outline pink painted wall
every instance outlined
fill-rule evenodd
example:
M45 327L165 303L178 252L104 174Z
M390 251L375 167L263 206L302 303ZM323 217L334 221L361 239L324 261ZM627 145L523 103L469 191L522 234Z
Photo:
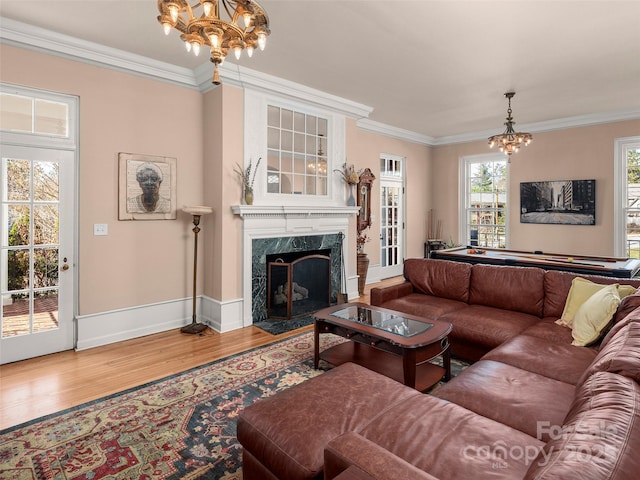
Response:
M234 171L235 164L243 165L244 112L243 89L224 85L204 94L205 129L204 144L204 173L205 189L204 193L206 204L214 207L214 216L213 234L208 240L208 253L205 269L205 294L215 299L223 301L238 299L242 296L242 220L231 212L231 206L240 204L241 190L238 178Z
M426 146L375 134L359 129L354 119L347 120L346 136L347 156L348 162L355 165L356 170L369 167L376 177L372 198L372 213L376 219L370 230L372 240L364 246L372 264L380 264L380 250L379 231L380 207L379 203L380 193L380 154L389 154L405 158L406 172L406 230L407 250L404 257L423 257L423 247L426 236L426 218L432 202L432 198L430 185L432 177L431 158L431 148ZM355 258L356 245L353 237L352 249Z
M622 122L536 133L532 144L513 155L509 169L509 204L509 248L524 250L537 250L560 253L610 256L614 254L613 236L614 192L614 139L640 134L640 119ZM519 188L520 182L570 179L596 179L596 226L521 224L519 218L520 195ZM491 151L485 141L437 147L433 149L433 176L431 184L433 191L433 203L439 217L443 219L445 238L458 239L459 159L465 156L485 154Z
M79 279L79 314L84 315L191 296L192 282L193 235L190 229L191 217L179 211L177 220L151 221L118 221L118 152L139 153L177 157L177 187L178 209L186 204L201 204L203 197L203 151L202 96L198 91L44 54L2 45L0 49L0 81L78 96L80 100L80 145L78 166L79 184L79 253L77 274ZM93 236L93 223L108 223L109 236Z

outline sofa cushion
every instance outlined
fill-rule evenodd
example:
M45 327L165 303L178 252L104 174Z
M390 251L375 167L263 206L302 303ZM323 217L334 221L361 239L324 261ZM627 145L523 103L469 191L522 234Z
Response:
M597 354L597 350L590 348L584 348L573 346L569 343L563 344L528 335L522 334L511 339L487 353L482 359L497 361L573 385L577 384L582 374L591 363ZM564 330L566 328L555 326Z
M521 334L537 337L552 342L570 345L573 340L571 329L559 325L554 322L558 319L555 317L545 317L540 321L525 329Z
M604 340L598 354L593 361L585 371L578 383L578 385L586 381L589 376L598 371L604 371L619 374L631 378L637 382L640 382L640 312L636 311L629 315L626 320L620 324L620 328L611 331Z
M447 313L466 307L467 304L459 301L417 293L413 293L396 299L390 300L381 305L386 308L422 317L426 319L436 319Z
M632 312L637 308L640 307L640 290L638 290L632 294L628 295L621 299L621 302L615 314L613 322L614 324L619 322Z
M396 404L420 393L393 380L352 363L346 363L319 376L279 392L274 396L261 399L241 412L237 425L237 437L244 449L277 478L300 479L311 479L322 478L325 446L329 441L345 432L360 429L378 415L383 415ZM375 395L363 395L362 392L375 392Z
M469 303L494 307L507 310L531 314L542 318L544 299L544 270L538 268L488 265L482 264L474 264L472 268L469 292Z
M636 479L640 470L640 456L636 453L640 442L640 387L631 379L607 372L596 372L581 386L576 391L575 399L564 423L560 429L558 425L543 426L553 432L552 439L545 445L538 458L533 462L524 479L531 480L573 479L577 480L624 479Z
M481 360L465 369L463 373L434 391L433 395L448 400L488 418L521 431L533 437L537 435L539 422L544 421L554 425L560 425L567 414L574 396L575 386L509 365L490 360ZM545 435L539 438L543 441L548 441L549 437Z
M411 258L404 261L404 275L407 280L412 283L415 290L430 295L467 303L469 292L469 285L472 265L466 263L442 260Z
M541 320L537 317L529 314L511 311L498 308L480 305L470 305L465 308L450 312L441 316L440 320L451 323L453 327L450 337L453 343L458 337L488 349L494 348Z
M527 458L503 455L504 450L529 451L529 462L535 457L542 446L542 442L513 428L472 412L460 406L429 395L410 398L390 409L387 415L381 415L358 432L363 437L437 478L455 478L466 479L479 478L478 472L491 472L491 478L522 478L528 468Z
M390 452L390 451L354 432L348 432L332 440L325 448L325 480L349 478L349 471L356 468L370 479L418 480L439 480L434 477ZM353 477L354 480L361 477Z

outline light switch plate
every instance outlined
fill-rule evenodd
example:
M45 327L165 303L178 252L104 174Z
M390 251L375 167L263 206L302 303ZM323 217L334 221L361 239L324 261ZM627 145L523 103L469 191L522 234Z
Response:
M94 224L94 236L103 236L108 235L108 224Z

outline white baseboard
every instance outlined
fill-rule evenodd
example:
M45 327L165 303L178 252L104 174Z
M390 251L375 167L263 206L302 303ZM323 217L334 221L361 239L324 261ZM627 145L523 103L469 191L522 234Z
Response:
M380 264L375 264L377 265L369 265L366 281L367 286L368 284L377 283L381 281L381 268Z
M76 351L139 337L181 327L192 321L192 299L189 298L138 306L76 317Z
M192 298L181 299L86 315L76 317L76 350L83 350L178 328L191 323L192 319ZM244 327L242 320L242 299L225 302L221 302L206 296L201 296L196 299L197 321L206 324L215 331L221 333Z
M76 347L77 351L118 342L182 327L192 322L192 298L181 299L86 315L76 317ZM222 333L248 326L243 323L243 298L222 302L206 296L201 296L196 299L197 320L207 325L217 332ZM348 299L358 299L357 275L348 278L347 283Z
M202 296L201 301L202 318L206 319L206 323L215 331L222 333L244 327L242 317L243 300L239 299L223 302L221 302L206 296Z

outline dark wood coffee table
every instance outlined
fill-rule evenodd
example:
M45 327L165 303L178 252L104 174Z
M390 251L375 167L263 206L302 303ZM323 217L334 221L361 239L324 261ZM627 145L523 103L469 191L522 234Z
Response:
M443 378L450 379L451 373L450 353L448 335L453 327L450 323L434 320L428 320L420 317L361 303L346 303L320 310L314 314L314 365L317 370L320 359L336 366L348 362L353 362L394 379L420 391L424 391L430 388ZM323 333L332 333L351 340L319 352L319 335ZM429 362L442 354L443 368Z

